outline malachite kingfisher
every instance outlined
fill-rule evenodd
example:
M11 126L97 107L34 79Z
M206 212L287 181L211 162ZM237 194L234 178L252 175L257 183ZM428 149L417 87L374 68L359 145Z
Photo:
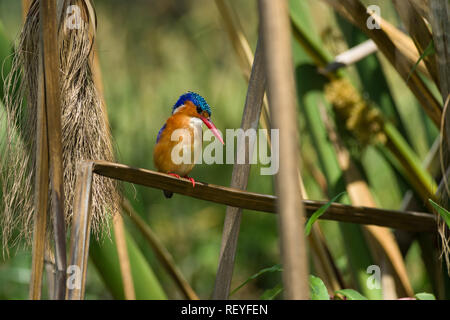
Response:
M191 91L180 96L172 109L172 114L167 120L158 133L153 153L154 163L158 171L174 176L178 178L184 177L192 182L193 187L195 187L195 180L188 175L195 165L203 147L203 137L202 124L205 124L222 144L225 144L217 129L211 120L211 108L203 97ZM173 151L180 151L182 157L184 151L189 154L188 161L175 161ZM171 198L173 194L172 192L163 190L166 198ZM173 135L179 132L183 132L183 135ZM175 146L178 149L174 150Z

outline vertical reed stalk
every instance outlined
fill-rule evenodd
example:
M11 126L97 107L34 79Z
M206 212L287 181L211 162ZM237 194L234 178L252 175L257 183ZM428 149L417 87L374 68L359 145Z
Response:
M55 242L56 278L55 299L64 299L65 294L66 276L66 254L65 231L64 204L63 172L62 161L62 144L61 121L61 113L59 79L59 51L57 39L57 23L56 0L40 1L41 18L40 21L43 38L42 45L42 55L44 68L45 82L45 95L48 129L48 137L50 168L50 172L52 207L52 217L54 230Z
M49 179L48 158L47 124L46 115L43 61L40 57L38 72L38 92L37 115L37 120L36 159L35 167L36 172L34 198L34 204L35 208L33 236L31 276L29 294L29 298L33 300L39 300L41 296L41 292L45 252L46 242L46 230L47 220L48 198Z
M87 273L87 264L89 248L92 216L91 210L92 196L93 167L91 162L82 162L78 164L73 209L73 219L71 232L69 262L71 266L76 266L75 270L70 270L77 275L71 283L72 285L67 288L67 299L72 300L80 300L84 298L86 277Z
M275 178L275 187L278 198L279 223L283 264L283 279L285 290L285 298L290 299L307 299L309 295L308 277L306 251L303 226L304 209L301 201L299 181L297 175L299 171L298 165L299 161L298 138L295 91L289 17L287 2L283 1L259 0L259 6L261 29L263 36L264 54L268 86L268 94L274 128L279 130L280 153L279 157L280 161L279 170Z
M119 260L119 264L122 276L123 283L124 289L124 295L126 300L134 300L136 299L133 281L128 253L126 245L124 224L122 216L118 214L113 217L113 227L116 240L118 256Z

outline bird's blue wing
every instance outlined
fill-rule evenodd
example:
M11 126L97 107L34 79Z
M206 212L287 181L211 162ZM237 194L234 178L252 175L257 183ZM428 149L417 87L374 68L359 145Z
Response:
M159 131L157 137L156 142L157 144L160 139L162 133L166 127L166 125L165 123Z

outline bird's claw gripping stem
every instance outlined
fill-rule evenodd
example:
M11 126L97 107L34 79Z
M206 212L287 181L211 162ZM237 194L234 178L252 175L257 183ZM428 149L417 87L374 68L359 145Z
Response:
M179 179L181 179L180 175L173 173L169 173L167 174L175 177Z
M187 179L192 183L193 188L195 188L195 185L196 183L194 179L190 177L186 176L183 177ZM179 179L181 179L181 176L177 174L173 173L168 173L168 175L170 175Z
M184 178L188 179L192 184L193 188L195 188L195 184L196 184L195 180L191 177L185 176Z

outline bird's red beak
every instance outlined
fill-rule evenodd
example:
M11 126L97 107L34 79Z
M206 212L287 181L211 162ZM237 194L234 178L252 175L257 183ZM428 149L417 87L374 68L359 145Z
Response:
M224 143L224 142L217 128L216 127L209 118L208 118L201 116L200 118L204 123L212 132L223 145Z

